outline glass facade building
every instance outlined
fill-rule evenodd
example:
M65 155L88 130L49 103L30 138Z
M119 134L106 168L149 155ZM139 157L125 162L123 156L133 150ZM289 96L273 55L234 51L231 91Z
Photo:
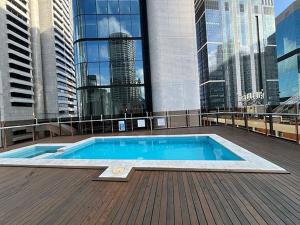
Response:
M195 0L196 29L198 52L198 62L200 82L201 107L208 110L241 108L244 104L243 100L243 96L249 94L263 91L265 97L264 104L275 105L279 104L278 75L276 59L275 22L273 1L257 0Z
M147 26L143 25L147 23L144 7L144 1L136 0L73 0L74 18L74 45L79 108L79 113L84 116L117 115L127 113L141 113L151 110L151 91L149 91L150 85L147 85L150 74L149 69L147 69L148 52L147 47Z
M276 30L277 48L278 64L279 76L280 96L283 101L291 97L296 96L300 96L300 30L299 26L300 20L300 1L296 1L286 10L282 14L277 17L276 21L276 25L277 31Z

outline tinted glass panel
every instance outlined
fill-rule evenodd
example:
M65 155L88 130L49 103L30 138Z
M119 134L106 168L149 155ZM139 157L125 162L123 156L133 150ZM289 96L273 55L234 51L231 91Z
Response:
M75 42L74 46L77 82L79 89L79 101L80 111L85 115L115 115L127 112L140 113L145 111L144 65L143 58L143 46L140 17L140 7L139 0L74 0L74 6L78 6L74 10Z
M119 12L119 4L118 0L108 0L108 13L111 14L118 14Z
M131 9L131 5L130 0L120 0L119 3L120 10L120 14L130 14Z
M96 0L96 8L97 14L107 14L108 12L108 4L107 0Z
M83 18L85 18L85 38L96 38L97 36L97 27L96 18L98 18L94 15L87 15Z

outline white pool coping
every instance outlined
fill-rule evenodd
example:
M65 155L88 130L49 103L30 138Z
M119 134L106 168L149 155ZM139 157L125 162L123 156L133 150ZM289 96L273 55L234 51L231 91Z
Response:
M78 146L79 147L97 139L139 138L169 137L185 137L206 136L211 138L225 147L235 154L245 160L242 161L218 160L213 161L205 160L90 160L68 159L43 159L42 156L29 159L18 159L0 158L0 166L42 167L69 168L100 168L106 170L99 176L98 180L119 181L127 181L134 170L159 170L200 171L223 172L240 172L263 173L288 173L286 170L251 152L215 134L195 134L191 135L170 135L136 136L101 137L97 137L89 138L73 144L38 144L29 146L11 151L11 153L19 151L36 146L66 146L61 148L58 153L53 153L56 155L62 154L66 151ZM49 154L44 155L49 157Z

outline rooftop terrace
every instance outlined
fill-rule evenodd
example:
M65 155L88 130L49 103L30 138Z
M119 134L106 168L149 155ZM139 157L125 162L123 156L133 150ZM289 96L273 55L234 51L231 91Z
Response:
M212 127L153 131L153 134L170 134L215 133L231 141L288 170L291 174L218 173L206 172L135 171L128 183L92 181L99 175L100 170L74 169L26 168L0 168L0 224L131 224L154 224L179 224L183 225L196 224L300 224L300 147L296 144L231 127ZM40 140L39 142L72 142L87 138L89 136L74 136ZM150 132L141 132L137 133L127 133L126 135L135 134L150 134Z

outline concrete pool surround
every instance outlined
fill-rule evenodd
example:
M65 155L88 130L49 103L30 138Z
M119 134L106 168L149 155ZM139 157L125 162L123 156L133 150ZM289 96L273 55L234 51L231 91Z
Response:
M263 173L288 173L286 170L227 140L215 134L197 134L195 135L165 135L143 136L129 136L107 137L94 137L72 144L40 144L34 145L10 151L13 152L21 151L28 148L36 146L65 146L62 148L58 149L56 153L48 153L32 158L0 158L0 166L40 167L69 168L94 168L105 169L104 172L95 180L120 181L127 181L134 170L163 170L186 171L199 171L240 172ZM69 159L58 159L46 158L48 157L63 154L68 151L76 151L76 149L81 148L99 139L138 138L154 138L156 137L164 138L177 137L209 137L243 159L237 161L223 160L109 160Z

